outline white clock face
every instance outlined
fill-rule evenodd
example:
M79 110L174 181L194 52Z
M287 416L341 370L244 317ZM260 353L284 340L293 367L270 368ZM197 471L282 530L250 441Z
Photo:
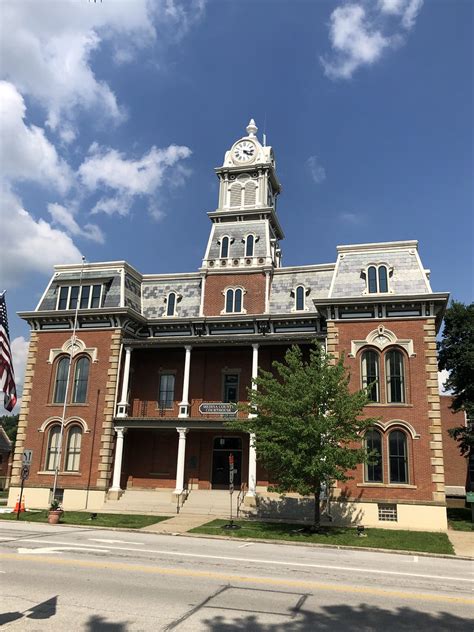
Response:
M254 160L256 156L256 146L251 141L243 140L236 144L233 150L232 155L234 161L241 163L248 163Z

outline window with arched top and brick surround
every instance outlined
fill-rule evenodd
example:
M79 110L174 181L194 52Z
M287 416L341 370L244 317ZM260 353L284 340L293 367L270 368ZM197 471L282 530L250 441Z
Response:
M70 472L79 472L81 448L82 444L82 437L83 431L81 426L74 424L69 427L67 433L66 449L64 467L65 471Z
M61 428L60 424L55 424L49 427L47 438L47 447L45 465L45 471L54 471L56 468L59 456L59 448Z
M55 363L54 382L53 386L52 403L57 404L64 404L67 395L69 403L76 404L83 404L87 403L87 398L91 358L88 355L82 354L73 358L69 378L69 386L68 381L69 364L71 360L70 356L63 355L58 357Z
M406 371L405 367L406 357L404 352L400 349L396 347L389 347L382 351L369 347L361 350L360 355L360 365L361 387L366 390L371 403L402 404L407 403L406 381L405 377ZM384 387L384 396L382 393L382 383Z

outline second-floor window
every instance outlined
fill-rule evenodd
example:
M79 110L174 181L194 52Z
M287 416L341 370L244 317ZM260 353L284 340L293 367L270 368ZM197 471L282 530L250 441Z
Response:
M101 307L102 289L102 285L98 284L92 285L84 285L81 287L78 285L64 286L60 287L57 308L59 310L75 310L79 304L79 309L91 309Z
M361 361L362 377L362 384L363 388L367 389L369 400L373 402L380 402L379 379L379 356L377 352L373 350L367 350L363 352Z
M402 352L395 349L388 351L385 357L386 380L387 402L392 403L405 403L404 367L404 360Z
M163 373L160 375L159 394L159 407L163 409L169 409L173 408L174 404L175 374L171 373Z
M238 402L239 390L239 376L240 375L236 374L224 373L223 396L223 401L227 403L234 403Z
M225 313L237 313L242 312L243 302L243 293L241 288L233 289L231 288L226 291L225 298Z
M90 364L90 357L82 355L73 360L73 364L71 368L70 379L72 382L72 393L70 385L68 391L68 400L75 404L83 403L87 403L87 394ZM68 356L61 356L56 363L55 377L52 400L54 404L61 404L65 402L66 395L70 357Z
M81 356L75 363L72 402L75 403L85 403L86 401L90 362L89 358L85 356Z
M70 359L71 358L63 356L57 363L56 368L56 374L53 398L53 403L64 403L66 395L67 377Z

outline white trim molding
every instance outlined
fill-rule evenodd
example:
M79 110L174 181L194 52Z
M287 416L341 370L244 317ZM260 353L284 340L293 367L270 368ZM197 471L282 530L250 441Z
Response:
M96 347L92 348L87 348L84 342L80 339L76 337L74 342L72 337L65 341L61 348L50 349L48 360L48 364L52 364L58 356L64 354L77 356L81 353L88 354L94 363L98 362L98 351ZM74 344L74 353L72 354L73 348Z
M73 416L66 419L64 423L65 428L71 424L75 423L82 426L84 433L90 433L90 430L85 420L77 416ZM52 416L45 420L41 426L38 429L39 432L44 433L48 427L55 423L61 424L62 420L61 417L56 416Z
M351 340L351 352L348 357L355 357L360 350L362 348L368 345L377 347L382 352L387 346L396 345L404 349L407 353L409 357L415 357L413 339L400 339L390 330L383 325L380 326L368 333L364 340Z
M402 420L394 419L386 422L378 421L374 422L374 428L377 428L381 430L385 433L388 433L392 428L396 427L400 427L406 430L410 434L413 439L419 439L420 435L410 423Z

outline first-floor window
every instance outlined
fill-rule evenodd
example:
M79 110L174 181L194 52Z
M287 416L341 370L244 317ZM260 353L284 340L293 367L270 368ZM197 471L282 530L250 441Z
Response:
M56 469L59 452L60 428L59 424L51 427L49 431L48 442L47 454L46 459L46 465L45 469L48 471L53 471Z
M367 453L372 453L371 457L369 462L365 464L365 476L366 482L383 482L383 471L382 448L381 434L378 430L372 429L367 432L365 436L365 442Z
M173 408L174 402L175 375L170 373L164 373L160 375L159 400L159 404L160 408L169 409Z
M82 438L82 428L78 426L72 426L68 433L65 470L72 472L78 472L79 470L80 457Z
M394 430L389 435L389 459L390 483L408 483L407 450L407 445L406 434L399 430Z

